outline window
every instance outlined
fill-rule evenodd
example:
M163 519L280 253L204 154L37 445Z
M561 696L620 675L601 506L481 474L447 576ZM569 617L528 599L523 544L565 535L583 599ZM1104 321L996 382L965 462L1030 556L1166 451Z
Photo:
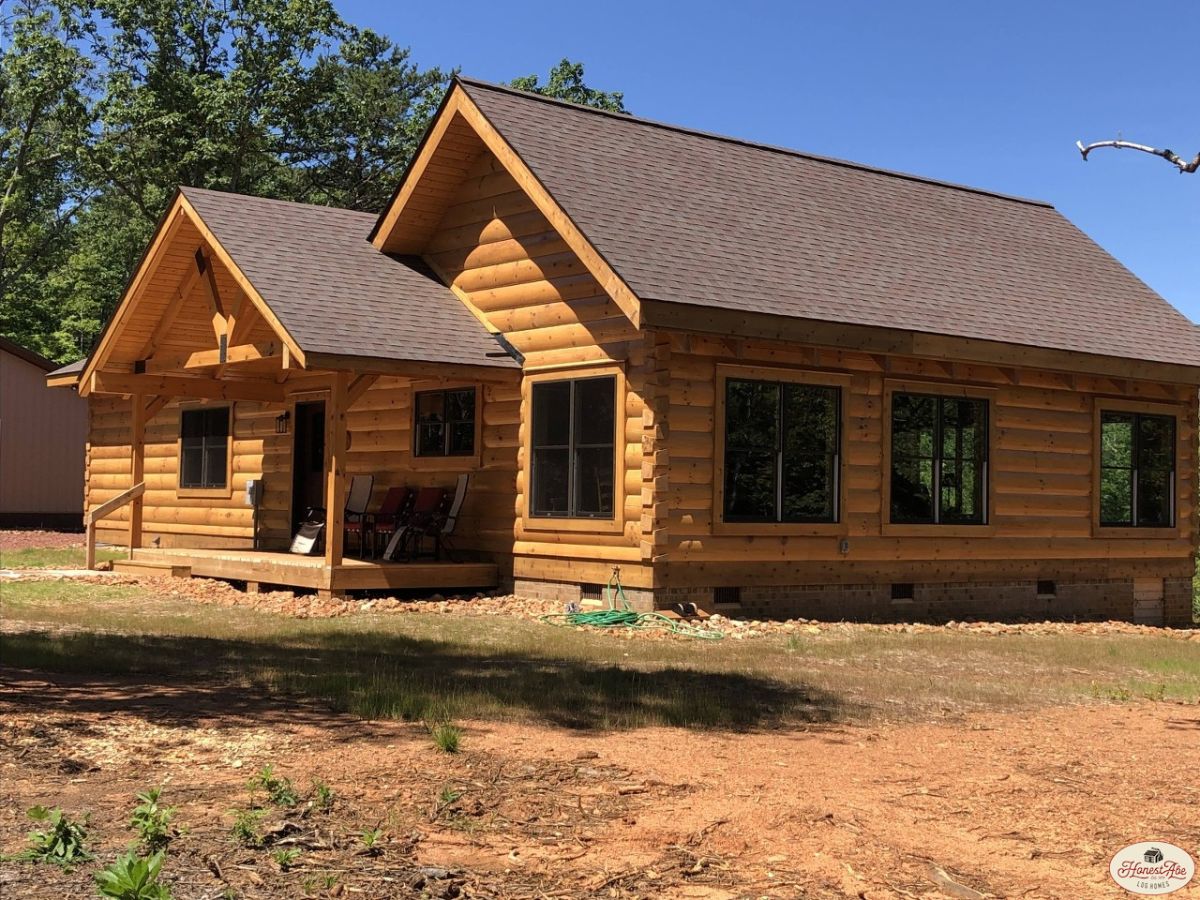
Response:
M1173 527L1175 516L1175 470L1176 420L1173 416L1101 411L1100 525L1117 527Z
M942 524L981 525L986 522L987 446L987 400L895 392L892 396L890 509L891 522L899 524Z
M614 513L614 442L616 403L616 379L610 376L574 380L537 382L532 387L532 430L531 515L539 517L612 518Z
M179 487L190 489L223 489L227 487L229 449L230 407L219 407L182 410L180 422L181 442L179 473Z
M475 387L458 389L418 392L414 397L415 417L415 441L414 452L417 457L462 456L472 456L475 452Z
M735 379L725 381L724 521L730 522L836 522L839 468L839 388L799 383Z

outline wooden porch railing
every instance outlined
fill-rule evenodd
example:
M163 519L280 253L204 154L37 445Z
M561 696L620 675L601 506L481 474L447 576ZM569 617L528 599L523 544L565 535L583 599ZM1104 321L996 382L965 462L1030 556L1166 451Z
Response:
M96 565L95 551L96 543L96 523L143 495L145 490L145 482L139 482L130 488L93 509L88 514L86 518L86 568L90 570L95 569ZM130 552L132 557L132 547Z

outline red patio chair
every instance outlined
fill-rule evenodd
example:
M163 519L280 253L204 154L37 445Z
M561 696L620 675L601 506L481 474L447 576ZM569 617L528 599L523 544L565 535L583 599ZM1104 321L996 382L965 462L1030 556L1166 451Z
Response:
M415 535L433 521L446 501L446 489L439 487L422 487L417 492L408 522L395 531L384 552L382 558L386 560L394 559L397 550L407 550Z
M409 487L393 487L388 489L378 511L368 516L368 524L371 536L372 556L380 556L380 540L385 537L390 539L395 532L406 524L410 518L417 494L416 489Z

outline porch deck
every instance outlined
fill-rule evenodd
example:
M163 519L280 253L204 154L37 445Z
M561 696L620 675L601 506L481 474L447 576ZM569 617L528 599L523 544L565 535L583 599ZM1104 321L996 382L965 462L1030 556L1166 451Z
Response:
M131 558L134 563L190 568L190 575L337 592L356 590L430 590L495 587L498 583L497 567L491 563L426 561L406 562L384 562L371 560L345 559L342 564L330 568L325 566L323 559L276 551L178 548L160 549L139 548L134 550Z

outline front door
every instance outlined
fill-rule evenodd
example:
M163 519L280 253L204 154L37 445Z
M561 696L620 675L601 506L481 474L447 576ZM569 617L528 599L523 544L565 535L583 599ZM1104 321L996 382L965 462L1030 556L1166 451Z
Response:
M292 505L293 531L305 517L308 508L324 508L325 424L325 401L297 402L295 409L295 432L293 466L293 501Z

